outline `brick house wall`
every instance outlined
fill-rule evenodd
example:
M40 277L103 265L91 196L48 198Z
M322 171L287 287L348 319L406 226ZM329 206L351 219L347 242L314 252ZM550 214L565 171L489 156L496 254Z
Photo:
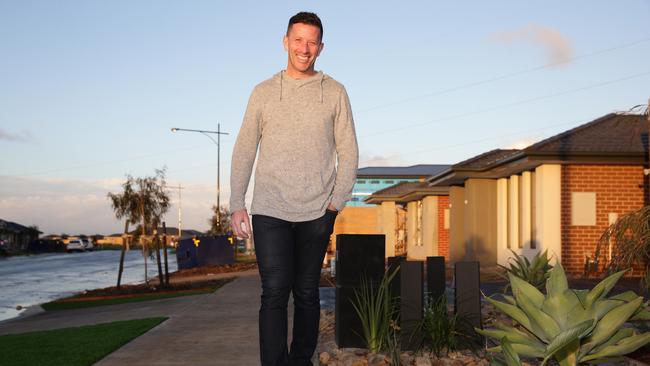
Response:
M561 195L561 215L562 263L567 273L576 276L583 274L586 255L593 256L598 240L609 225L609 213L616 213L620 216L640 208L644 205L643 172L642 166L636 165L563 165L561 173L562 190ZM573 226L571 222L572 192L596 192L596 226ZM637 270L631 275L641 275ZM598 268L602 269L602 261Z
M449 229L445 229L444 224L445 215L444 214L446 209L449 209L449 196L438 196L438 252L440 256L444 256L447 263L449 262Z

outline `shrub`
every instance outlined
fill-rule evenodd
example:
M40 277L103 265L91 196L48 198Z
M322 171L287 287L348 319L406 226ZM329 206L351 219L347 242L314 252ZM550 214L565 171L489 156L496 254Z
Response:
M483 330L475 329L481 334L499 340L507 339L508 343L488 349L493 352L511 351L520 356L542 358L544 364L553 357L561 365L576 365L580 363L592 362L627 354L650 342L650 333L638 334L634 329L622 326L629 320L640 319L648 319L650 315L645 309L643 299L631 291L607 298L606 296L626 271L621 271L607 277L591 290L573 290L568 288L566 276L561 265L557 264L553 269L546 284L547 295L543 294L533 286L515 275L508 275L514 296L505 296L506 302L502 302L489 298L485 299L513 319L520 326L514 327L497 322L496 329ZM518 358L508 357L509 364L519 364Z

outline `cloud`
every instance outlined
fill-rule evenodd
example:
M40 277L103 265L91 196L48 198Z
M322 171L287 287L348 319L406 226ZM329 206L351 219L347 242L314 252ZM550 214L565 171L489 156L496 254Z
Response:
M8 132L3 129L0 128L0 140L10 141L21 142L25 142L30 140L32 136L29 132L25 131L19 134L13 133Z
M547 53L548 62L547 67L564 67L572 59L574 52L569 39L558 30L548 27L534 24L530 24L522 28L513 31L501 32L491 35L491 39L500 42L509 44L515 42L526 42L542 46Z
M83 234L111 234L123 230L123 222L119 222L115 217L107 197L108 192L120 192L124 178L109 178L93 180L84 180L60 178L24 178L0 176L0 218L26 225L36 225L46 234L54 233ZM209 185L183 184L182 201L182 216L184 228L204 231L208 229L208 220L211 215L211 207L216 200L216 188ZM168 226L178 226L178 191L170 190L171 207L165 217ZM227 203L230 188L222 186L222 203Z
M386 155L367 153L361 152L359 158L359 167L378 166L401 166L405 164L405 163L400 154Z
M528 138L524 138L516 141L514 141L505 147L507 149L523 149L539 141L539 139Z

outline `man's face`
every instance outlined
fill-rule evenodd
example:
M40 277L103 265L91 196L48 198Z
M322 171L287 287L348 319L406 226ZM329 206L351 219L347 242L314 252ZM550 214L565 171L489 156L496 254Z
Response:
M292 77L299 78L314 75L314 66L316 59L319 55L324 45L321 42L320 36L320 31L318 27L312 25L300 23L294 23L291 27L288 33L283 40L285 50L288 52L288 59L287 74Z

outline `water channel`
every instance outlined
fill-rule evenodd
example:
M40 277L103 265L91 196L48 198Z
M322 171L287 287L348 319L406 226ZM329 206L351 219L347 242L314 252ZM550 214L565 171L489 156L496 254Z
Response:
M0 321L16 317L28 307L86 290L114 286L116 282L119 263L120 251L114 250L99 251L76 253L54 253L4 258L0 258ZM122 283L138 283L144 281L144 262L141 252L133 250L126 253ZM154 260L148 258L148 278L157 280L157 267ZM176 254L168 255L170 273L177 270Z

